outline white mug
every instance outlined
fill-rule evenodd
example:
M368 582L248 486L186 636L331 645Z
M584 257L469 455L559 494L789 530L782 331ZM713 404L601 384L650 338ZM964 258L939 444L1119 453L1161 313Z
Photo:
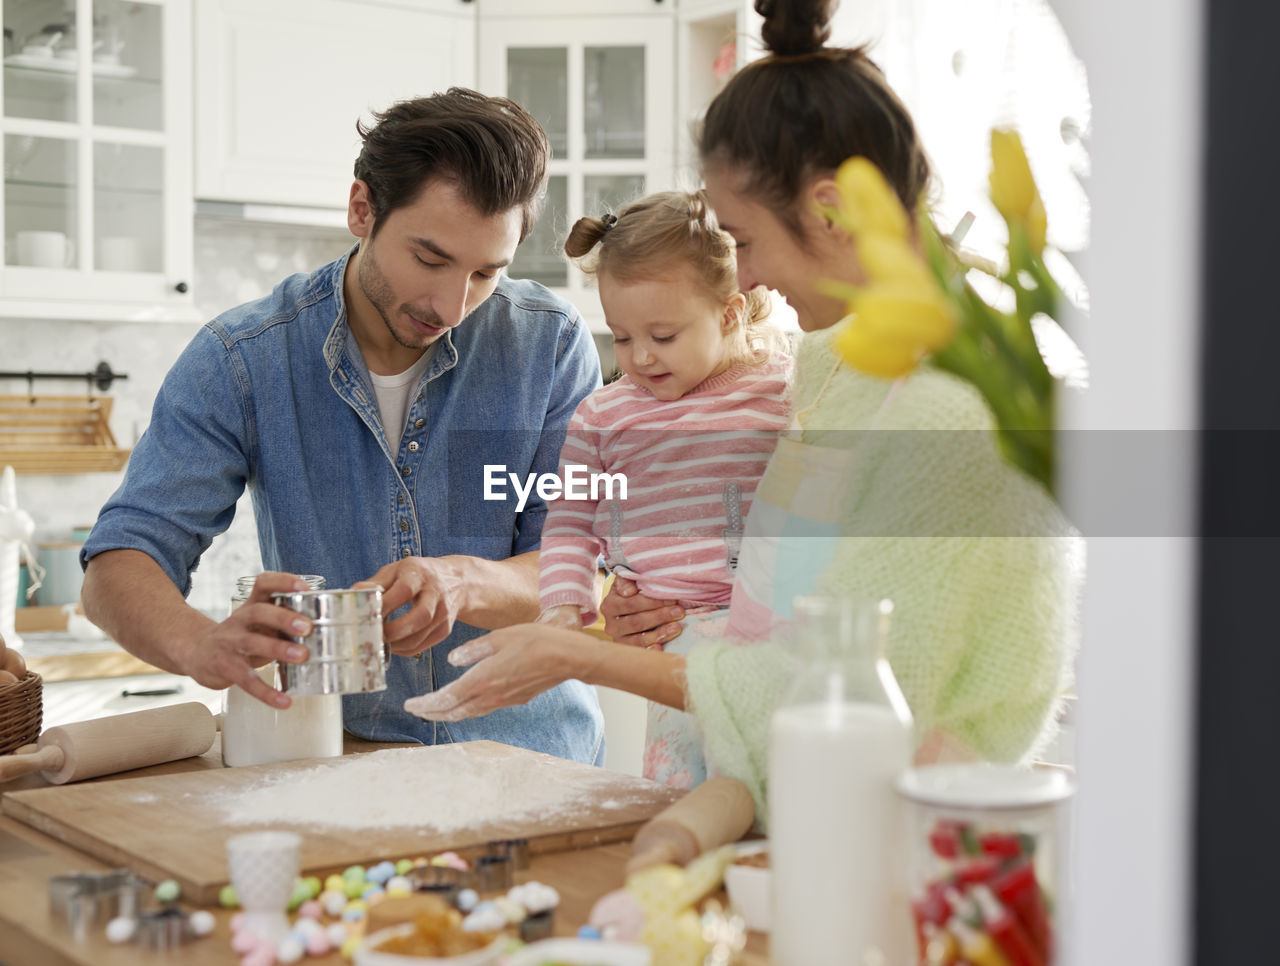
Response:
M98 266L101 270L127 272L134 272L142 270L142 251L140 239L132 236L109 236L101 239L98 248Z
M83 578L83 573L79 559L81 544L74 541L40 543L37 549L38 562L46 568L44 579L37 591L39 603L43 606L59 606L79 602Z
M57 231L43 230L31 230L17 232L17 261L19 265L50 268L66 268L71 266L73 259L73 246L65 233Z

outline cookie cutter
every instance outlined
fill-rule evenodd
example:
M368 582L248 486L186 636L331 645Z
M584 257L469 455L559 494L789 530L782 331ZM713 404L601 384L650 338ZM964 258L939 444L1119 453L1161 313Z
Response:
M138 915L135 939L139 944L154 950L164 952L179 946L189 939L193 938L194 934L190 928L188 915L177 907L169 906L158 909L145 911Z
M525 838L512 838L489 842L486 848L487 854L502 856L508 856L511 860L513 869L518 870L528 869L530 865L530 853L529 840Z
M546 909L534 913L530 913L519 923L518 930L521 941L528 943L551 937L554 930L554 909Z
M55 876L49 880L50 909L54 922L69 931L78 942L86 937L90 926L101 924L117 917L137 918L142 899L148 888L147 883L128 869L117 869L105 872L73 873Z
M475 873L447 866L426 865L412 868L404 874L412 884L414 891L432 893L438 895L451 905L456 905L457 894L464 888L472 888L479 892L483 884L479 876Z
M473 865L475 873L481 884L476 891L487 892L506 890L514 884L514 862L510 854L487 853L477 857Z

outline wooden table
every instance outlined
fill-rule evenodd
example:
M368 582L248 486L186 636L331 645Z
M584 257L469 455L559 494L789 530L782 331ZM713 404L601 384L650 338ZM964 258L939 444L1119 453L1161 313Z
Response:
M104 871L108 866L7 816L0 815L0 961L5 966L127 966L164 962L195 966L238 963L239 958L230 948L230 911L215 908L216 927L212 935L186 943L179 950L161 954L132 943L117 946L108 943L100 926L79 943L53 920L49 910L47 883L52 876L74 872ZM556 935L574 935L587 918L591 907L600 896L621 886L630 845L619 843L576 851L535 855L530 868L517 874L517 881L539 880L554 886L562 896L555 920ZM99 781L222 767L218 742L203 756L104 778ZM740 966L767 966L767 937L752 932ZM43 779L34 774L0 786L0 792L48 785ZM351 752L403 746L376 745L348 737L345 750ZM301 962L338 966L346 962L336 952L324 957L308 957Z

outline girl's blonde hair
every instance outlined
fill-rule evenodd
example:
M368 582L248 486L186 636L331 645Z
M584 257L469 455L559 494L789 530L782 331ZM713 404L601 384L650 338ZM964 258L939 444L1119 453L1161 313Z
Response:
M721 230L703 192L666 191L650 195L623 207L616 216L582 217L573 225L563 249L587 274L605 274L622 283L662 280L682 266L690 266L710 297L724 304L739 292L733 238ZM780 330L770 323L771 301L766 289L758 288L744 294L746 301L740 320L735 360L761 364L774 353L787 351L789 345Z

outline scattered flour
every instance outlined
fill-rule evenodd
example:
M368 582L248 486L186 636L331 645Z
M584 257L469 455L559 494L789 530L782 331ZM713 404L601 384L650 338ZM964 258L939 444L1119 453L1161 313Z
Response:
M335 760L276 777L212 803L224 811L228 825L283 824L356 829L407 827L444 832L474 827L525 815L571 814L591 804L621 807L615 783L623 776L602 769L565 762L550 776L546 764L538 759L495 759L469 752L465 744L427 748L388 749ZM601 794L607 784L610 797Z

